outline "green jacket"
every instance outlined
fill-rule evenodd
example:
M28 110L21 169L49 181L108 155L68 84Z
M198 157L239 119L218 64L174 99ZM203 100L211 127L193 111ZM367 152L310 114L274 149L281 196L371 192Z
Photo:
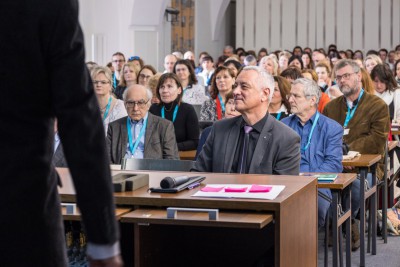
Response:
M377 177L382 180L383 174L383 158L385 150L385 142L387 141L390 124L389 112L388 107L384 101L377 96L365 92L360 100L353 117L350 121L347 128L350 130L348 135L343 136L344 142L349 146L350 150L359 152L362 154L382 154L382 159L377 168ZM343 125L345 120L348 109L344 95L329 102L324 109L323 114Z

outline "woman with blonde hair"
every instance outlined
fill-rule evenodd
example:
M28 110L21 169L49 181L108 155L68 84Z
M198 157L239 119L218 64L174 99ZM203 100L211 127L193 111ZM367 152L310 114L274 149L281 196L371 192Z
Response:
M127 116L127 112L124 105L123 101L115 98L112 94L112 74L109 68L105 67L97 67L92 70L91 75L94 87L94 90L97 97L105 131L107 135L108 124L111 122L123 117Z
M372 54L371 54L367 56L364 61L364 65L368 73L370 74L372 70L375 66L379 64L383 64L383 63L380 57L376 55Z
M117 98L122 100L122 98L123 94L127 87L131 85L139 83L138 82L138 76L140 69L139 67L132 62L126 62L121 69L121 73L120 75L121 79L116 89L115 87L114 93Z
M266 72L274 76L277 76L278 74L278 63L276 59L275 55L269 55L262 58L259 63L259 66L263 68Z

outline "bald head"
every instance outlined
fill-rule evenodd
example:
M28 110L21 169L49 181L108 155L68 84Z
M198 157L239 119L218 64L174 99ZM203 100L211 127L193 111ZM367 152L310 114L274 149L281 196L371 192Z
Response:
M173 71L174 66L177 60L177 57L175 55L171 54L170 54L166 56L164 60L164 67L166 72L172 73Z

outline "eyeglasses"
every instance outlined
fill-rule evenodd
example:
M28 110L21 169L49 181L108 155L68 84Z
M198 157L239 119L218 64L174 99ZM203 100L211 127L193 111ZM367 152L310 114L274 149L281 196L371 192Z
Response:
M126 61L122 59L118 60L114 60L111 62L117 63L121 63Z
M286 95L286 99L288 100L292 97L295 97L293 98L298 99L302 97L301 95L293 94L290 93ZM307 97L311 95L309 95L304 95L304 97Z
M125 102L126 106L126 107L131 108L132 108L136 105L140 108L146 107L145 106L148 102L150 100L144 101L146 100L141 100L139 101L127 101Z
M101 85L105 85L109 83L110 83L110 81L106 81L102 80L104 81L98 81L94 80L92 81L94 85L101 84Z
M138 56L133 56L129 58L128 61L139 60L140 60L140 57Z
M355 72L353 73L348 73L341 75L336 75L336 79L337 81L341 81L342 79L344 80L348 80L352 74L355 74Z
M148 79L153 76L149 75L141 74L140 73L139 78L144 79Z

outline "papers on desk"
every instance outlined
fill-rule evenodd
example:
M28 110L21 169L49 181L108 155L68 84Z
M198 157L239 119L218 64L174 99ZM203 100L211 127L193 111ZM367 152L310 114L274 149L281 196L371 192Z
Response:
M336 174L317 174L313 176L317 177L318 181L321 182L332 182L336 179L338 175Z
M351 160L360 155L360 153L355 151L349 151L347 155L343 155L343 160Z
M258 199L262 199L273 200L282 192L285 187L284 185L266 185L244 184L208 184L192 196L197 197L203 197L226 198L241 198Z

